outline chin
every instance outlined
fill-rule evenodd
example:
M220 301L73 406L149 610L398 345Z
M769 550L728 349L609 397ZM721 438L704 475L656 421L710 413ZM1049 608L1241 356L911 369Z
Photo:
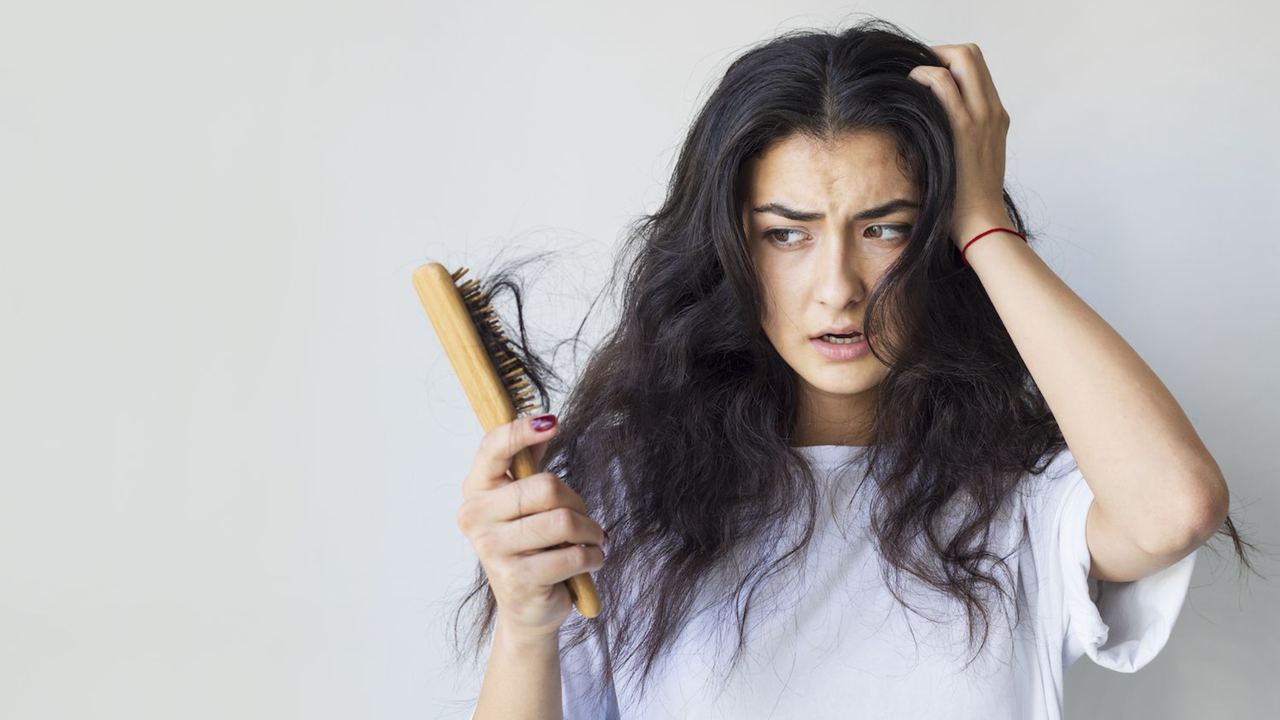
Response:
M878 384L879 378L873 378L864 373L858 372L836 373L819 373L800 374L804 381L815 390L835 395L853 395L862 393L875 388Z

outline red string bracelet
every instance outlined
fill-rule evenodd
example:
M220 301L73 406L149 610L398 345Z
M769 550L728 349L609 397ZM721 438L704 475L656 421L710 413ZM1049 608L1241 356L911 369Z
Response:
M1016 235L1026 242L1026 238L1024 234L1020 233L1013 229L996 227L979 234L966 243L961 250L962 260L966 267L970 266L964 254L967 249L972 243L985 236L993 232L1004 231Z

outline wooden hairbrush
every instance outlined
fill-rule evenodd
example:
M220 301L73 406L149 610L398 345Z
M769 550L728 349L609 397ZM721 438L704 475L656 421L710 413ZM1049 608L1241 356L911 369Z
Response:
M452 273L439 263L431 262L417 268L413 273L413 284L475 413L485 432L512 421L522 412L537 413L540 407L533 399L533 390L525 374L525 366L514 352L495 312L488 303L488 295L474 278L458 284L467 269L461 268ZM584 617L595 617L600 613L601 602L593 580L587 572L565 580L574 603ZM511 475L517 480L536 474L539 470L526 447L513 456ZM564 543L556 547L568 547L571 543Z

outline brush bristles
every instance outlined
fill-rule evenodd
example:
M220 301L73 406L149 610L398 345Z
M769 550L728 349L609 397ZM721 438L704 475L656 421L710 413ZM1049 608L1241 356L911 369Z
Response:
M496 312L489 304L489 294L480 290L480 283L473 278L458 285L458 281L468 272L467 268L460 268L451 274L490 358L515 408L516 416L538 412L541 406L533 400L533 389L529 382L525 366L511 349L510 341L501 325Z

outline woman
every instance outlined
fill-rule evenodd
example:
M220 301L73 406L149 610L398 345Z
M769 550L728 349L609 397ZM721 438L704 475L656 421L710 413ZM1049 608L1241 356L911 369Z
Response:
M1198 546L1222 531L1244 558L1221 472L1172 396L1132 349L1040 260L1003 182L1007 115L975 45L926 47L888 22L871 20L839 34L796 31L754 48L732 64L689 130L663 207L636 226L623 255L621 318L577 381L557 418L519 419L486 435L467 478L457 523L474 545L482 567L470 598L486 597L482 630L495 632L475 718L843 717L1060 718L1064 671L1080 656L1125 673L1141 668L1164 644L1184 599ZM592 571L604 610L590 621L574 613L563 579ZM513 453L530 446L545 472L513 483L505 474ZM548 369L530 353L528 362L540 390Z

